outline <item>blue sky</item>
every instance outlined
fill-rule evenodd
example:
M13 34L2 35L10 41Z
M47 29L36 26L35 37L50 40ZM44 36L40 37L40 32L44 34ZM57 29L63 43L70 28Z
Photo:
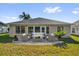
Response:
M50 19L55 20L67 22L70 22L71 23L76 21L79 20L79 4L75 3L76 4L69 3L71 4L65 3L15 3L11 4L13 3L3 4L4 3L0 4L0 21L4 22L5 23L13 22L21 20L17 17L21 14L22 14L23 11L30 14L32 18L41 17Z

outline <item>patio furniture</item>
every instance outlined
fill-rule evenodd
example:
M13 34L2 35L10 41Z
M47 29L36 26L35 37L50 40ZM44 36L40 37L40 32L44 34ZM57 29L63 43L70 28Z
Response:
M18 39L16 35L14 37L14 41L18 41Z
M18 39L18 41L22 41L22 35L16 35Z
M32 40L31 39L31 35L28 35L24 34L26 35L23 34L21 35L17 35L18 41L25 42Z
M36 42L42 42L42 40L44 36L43 34L45 33L41 33L37 32L39 33L32 33L32 37L35 43Z
M28 37L29 36L26 35L22 36L22 40L21 38L22 42L27 42L28 41Z

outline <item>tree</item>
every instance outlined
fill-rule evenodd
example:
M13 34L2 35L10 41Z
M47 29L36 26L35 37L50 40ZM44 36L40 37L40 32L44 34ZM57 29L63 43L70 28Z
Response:
M6 25L2 22L0 22L0 25Z
M30 14L27 14L24 12L22 12L22 15L19 15L19 18L24 20L32 18L30 16Z

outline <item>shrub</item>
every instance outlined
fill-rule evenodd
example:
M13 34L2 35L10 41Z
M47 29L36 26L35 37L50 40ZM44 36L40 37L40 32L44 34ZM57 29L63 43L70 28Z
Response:
M62 38L60 37L66 34L66 32L62 31L57 31L59 32L55 32L54 34L57 38L58 36L58 39Z
M5 34L0 34L0 43L8 43L12 42L12 38L8 36L10 35L7 33L3 33Z

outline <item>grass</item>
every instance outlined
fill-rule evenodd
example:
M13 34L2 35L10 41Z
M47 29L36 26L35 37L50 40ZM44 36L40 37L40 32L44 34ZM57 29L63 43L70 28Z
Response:
M8 43L12 42L12 38L8 36L10 35L6 33L2 33L4 34L0 34L0 43Z
M79 42L79 36L71 35L70 37L74 40L78 42Z
M68 44L68 48L64 49L65 48L59 48L55 46L51 45L18 45L10 43L5 43L7 44L0 44L0 55L2 56L6 56L4 55L9 56L79 56L79 44Z
M63 40L68 44L68 47L66 49L57 47L53 45L20 45L11 43L7 43L7 42L11 42L12 41L8 34L0 34L0 42L3 42L1 43L0 44L0 56L79 56L79 44L75 44L74 42L69 44L69 41L67 41L71 38L68 39ZM6 43L5 44L5 42L6 42Z

